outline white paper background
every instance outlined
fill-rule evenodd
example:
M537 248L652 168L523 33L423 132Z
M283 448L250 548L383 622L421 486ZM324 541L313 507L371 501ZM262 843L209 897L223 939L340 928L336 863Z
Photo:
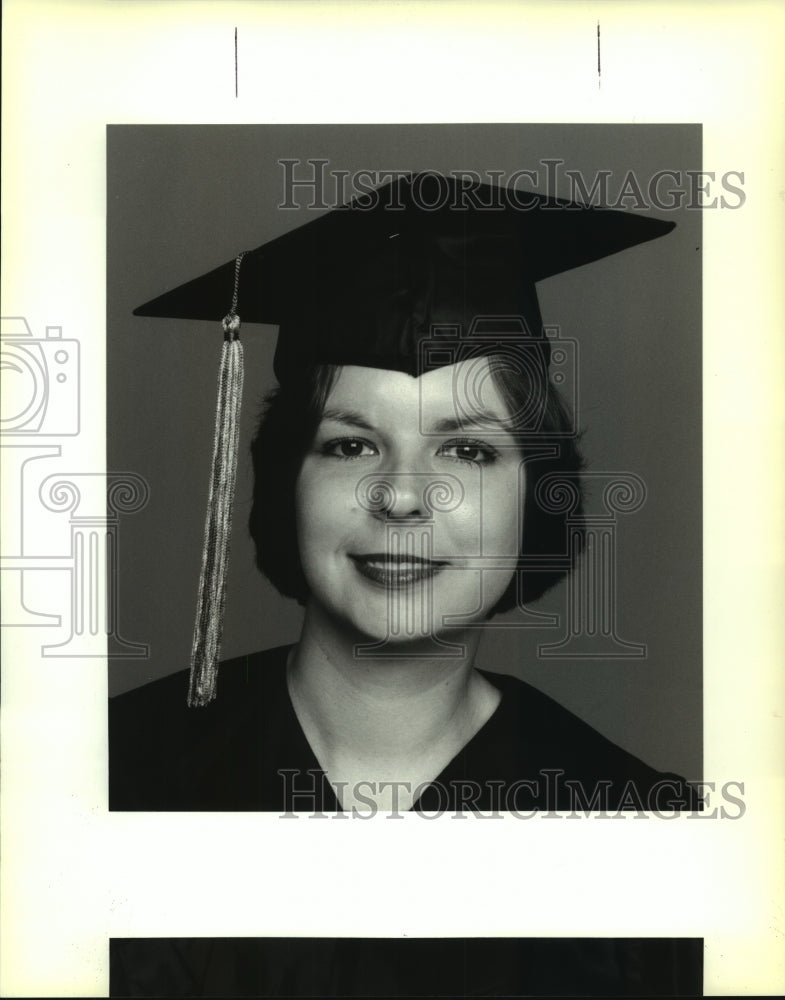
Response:
M746 203L739 211L707 211L704 216L705 680L705 774L714 781L744 780L747 813L741 820L475 821L282 822L266 815L109 815L106 809L105 664L99 659L42 659L40 629L12 628L3 634L3 996L106 994L109 935L695 935L706 937L706 994L779 994L783 989L783 555L783 198L782 187L785 12L779 4L264 4L9 2L4 5L3 316L25 316L37 338L52 324L81 341L82 433L60 440L63 472L103 472L104 412L105 123L344 121L702 121L705 169L745 171ZM4 497L4 538L13 532L17 494ZM234 95L234 26L239 32L239 98ZM602 85L597 80L596 20L602 24ZM62 574L52 572L42 586L62 587ZM103 507L102 491L84 503Z

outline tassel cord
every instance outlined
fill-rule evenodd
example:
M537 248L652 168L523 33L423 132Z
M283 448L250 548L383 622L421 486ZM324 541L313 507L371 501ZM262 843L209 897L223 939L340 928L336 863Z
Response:
M243 383L243 350L240 341L234 337L224 341L219 371L215 429L207 512L204 531L202 560L191 659L188 699L189 706L204 706L215 698L222 629L239 439L239 421ZM235 319L234 335L239 327L239 321Z

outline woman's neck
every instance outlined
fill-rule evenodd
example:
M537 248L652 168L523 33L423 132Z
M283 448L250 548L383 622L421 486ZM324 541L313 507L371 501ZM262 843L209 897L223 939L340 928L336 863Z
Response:
M472 668L480 636L477 629L449 637L464 650L459 656L434 656L430 649L399 645L400 655L381 657L360 656L357 647L363 640L342 630L316 606L308 606L301 640L290 658L288 680L292 702L309 743L346 809L372 798L379 809L410 808L416 786L434 779L494 712L499 700L499 692ZM379 789L383 783L403 783L403 787ZM357 785L362 783L362 799L357 800Z

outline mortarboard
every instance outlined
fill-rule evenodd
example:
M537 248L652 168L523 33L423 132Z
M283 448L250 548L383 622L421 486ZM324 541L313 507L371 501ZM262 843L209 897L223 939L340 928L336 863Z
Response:
M188 700L191 705L205 705L214 698L220 644L242 388L242 350L239 340L240 319L280 327L273 370L282 385L300 370L316 364L357 365L423 374L421 347L437 327L467 333L478 318L516 319L519 336L535 344L547 366L550 347L544 336L535 285L539 281L666 234L675 224L648 216L580 205L540 195L425 173L405 176L323 215L136 308L134 315L221 321L224 332L212 466ZM498 343L491 337L472 343L472 353L494 353ZM457 360L448 350L439 361L431 351L427 369Z

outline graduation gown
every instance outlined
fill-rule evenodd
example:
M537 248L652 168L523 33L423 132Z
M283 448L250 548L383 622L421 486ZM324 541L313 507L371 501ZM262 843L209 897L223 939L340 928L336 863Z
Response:
M110 810L272 811L280 814L334 812L341 807L305 736L294 711L285 681L288 646L228 660L220 668L218 698L206 707L190 709L186 706L187 673L179 672L109 700ZM421 789L413 808L432 813L460 811L529 813L541 810L602 811L694 808L697 800L689 785L676 775L655 770L616 745L545 694L513 676L483 672L487 680L501 691L501 699L494 713L433 782Z

